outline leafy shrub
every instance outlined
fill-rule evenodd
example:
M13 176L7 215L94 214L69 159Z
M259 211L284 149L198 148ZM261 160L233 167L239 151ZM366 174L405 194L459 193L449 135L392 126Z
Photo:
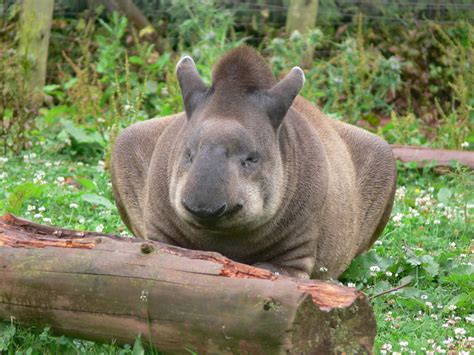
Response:
M307 79L303 93L310 101L317 102L322 106L324 111L336 114L348 122L355 123L364 120L376 127L381 119L377 115L388 115L391 109L390 100L400 86L402 65L395 57L385 58L376 48L366 48L364 42L364 36L360 25L356 38L349 38L339 44L335 44L336 54L326 61L316 59L312 66L306 73ZM283 69L287 70L293 66L300 64L308 48L320 47L324 44L322 31L316 30L303 37L295 31L288 40L279 38L272 40L269 48L273 56L271 60L277 74Z

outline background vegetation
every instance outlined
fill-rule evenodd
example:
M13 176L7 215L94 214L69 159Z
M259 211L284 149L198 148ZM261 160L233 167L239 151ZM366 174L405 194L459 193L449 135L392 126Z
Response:
M467 150L473 148L474 96L474 4L460 0L433 5L431 1L320 1L318 27L306 34L295 32L287 34L284 27L287 5L285 1L256 1L252 2L167 0L163 1L135 1L157 29L160 37L150 45L146 31L135 30L125 17L105 11L103 7L87 8L85 1L57 1L49 49L47 85L43 88L44 104L39 107L30 106L28 82L32 66L31 58L17 50L19 8L13 0L0 5L0 212L10 212L40 222L70 228L127 233L113 203L107 168L110 148L118 132L134 122L181 111L182 104L174 70L177 60L184 54L192 54L203 77L209 82L213 63L229 49L246 42L257 48L270 62L277 77L303 61L309 48L314 49L314 61L305 70L307 78L303 94L334 118L357 124L382 136L391 143L409 144ZM421 168L408 164L399 166L399 186L392 219L383 235L370 252L356 259L340 281L356 286L370 295L410 282L408 286L399 291L372 299L379 326L375 350L380 353L471 352L473 345L473 290L472 239L473 173L454 164L453 169ZM24 329L13 321L0 324L0 353L140 353L144 351L140 340L126 347L51 336L48 329Z

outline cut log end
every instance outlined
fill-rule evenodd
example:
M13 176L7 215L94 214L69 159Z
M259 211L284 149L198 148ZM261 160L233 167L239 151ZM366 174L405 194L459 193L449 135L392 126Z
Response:
M94 340L130 342L140 333L160 350L177 352L186 348L203 353L294 353L371 352L375 335L375 317L367 299L359 290L324 281L297 279L274 274L270 271L235 262L217 253L191 250L134 238L121 239L114 236L97 233L81 232L40 225L9 215L0 218L0 318L8 319L12 316L25 325L48 325L58 332Z

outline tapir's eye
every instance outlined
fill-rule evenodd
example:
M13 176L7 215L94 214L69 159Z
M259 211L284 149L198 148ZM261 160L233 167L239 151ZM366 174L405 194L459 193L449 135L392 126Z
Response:
M254 165L255 164L259 162L260 158L260 156L256 153L251 153L246 159L242 161L242 165L245 167L249 167Z

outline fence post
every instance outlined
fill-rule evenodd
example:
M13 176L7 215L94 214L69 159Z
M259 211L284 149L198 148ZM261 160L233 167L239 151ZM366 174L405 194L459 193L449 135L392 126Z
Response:
M32 65L28 81L31 94L31 102L33 108L41 105L43 96L42 91L45 84L46 76L46 70L48 55L48 49L54 4L54 0L22 0L21 2L19 51L20 55L25 56Z
M306 34L315 27L318 9L319 0L290 0L287 15L286 28L288 35L297 30L302 34ZM303 59L302 66L308 68L312 63L314 48L309 48Z

